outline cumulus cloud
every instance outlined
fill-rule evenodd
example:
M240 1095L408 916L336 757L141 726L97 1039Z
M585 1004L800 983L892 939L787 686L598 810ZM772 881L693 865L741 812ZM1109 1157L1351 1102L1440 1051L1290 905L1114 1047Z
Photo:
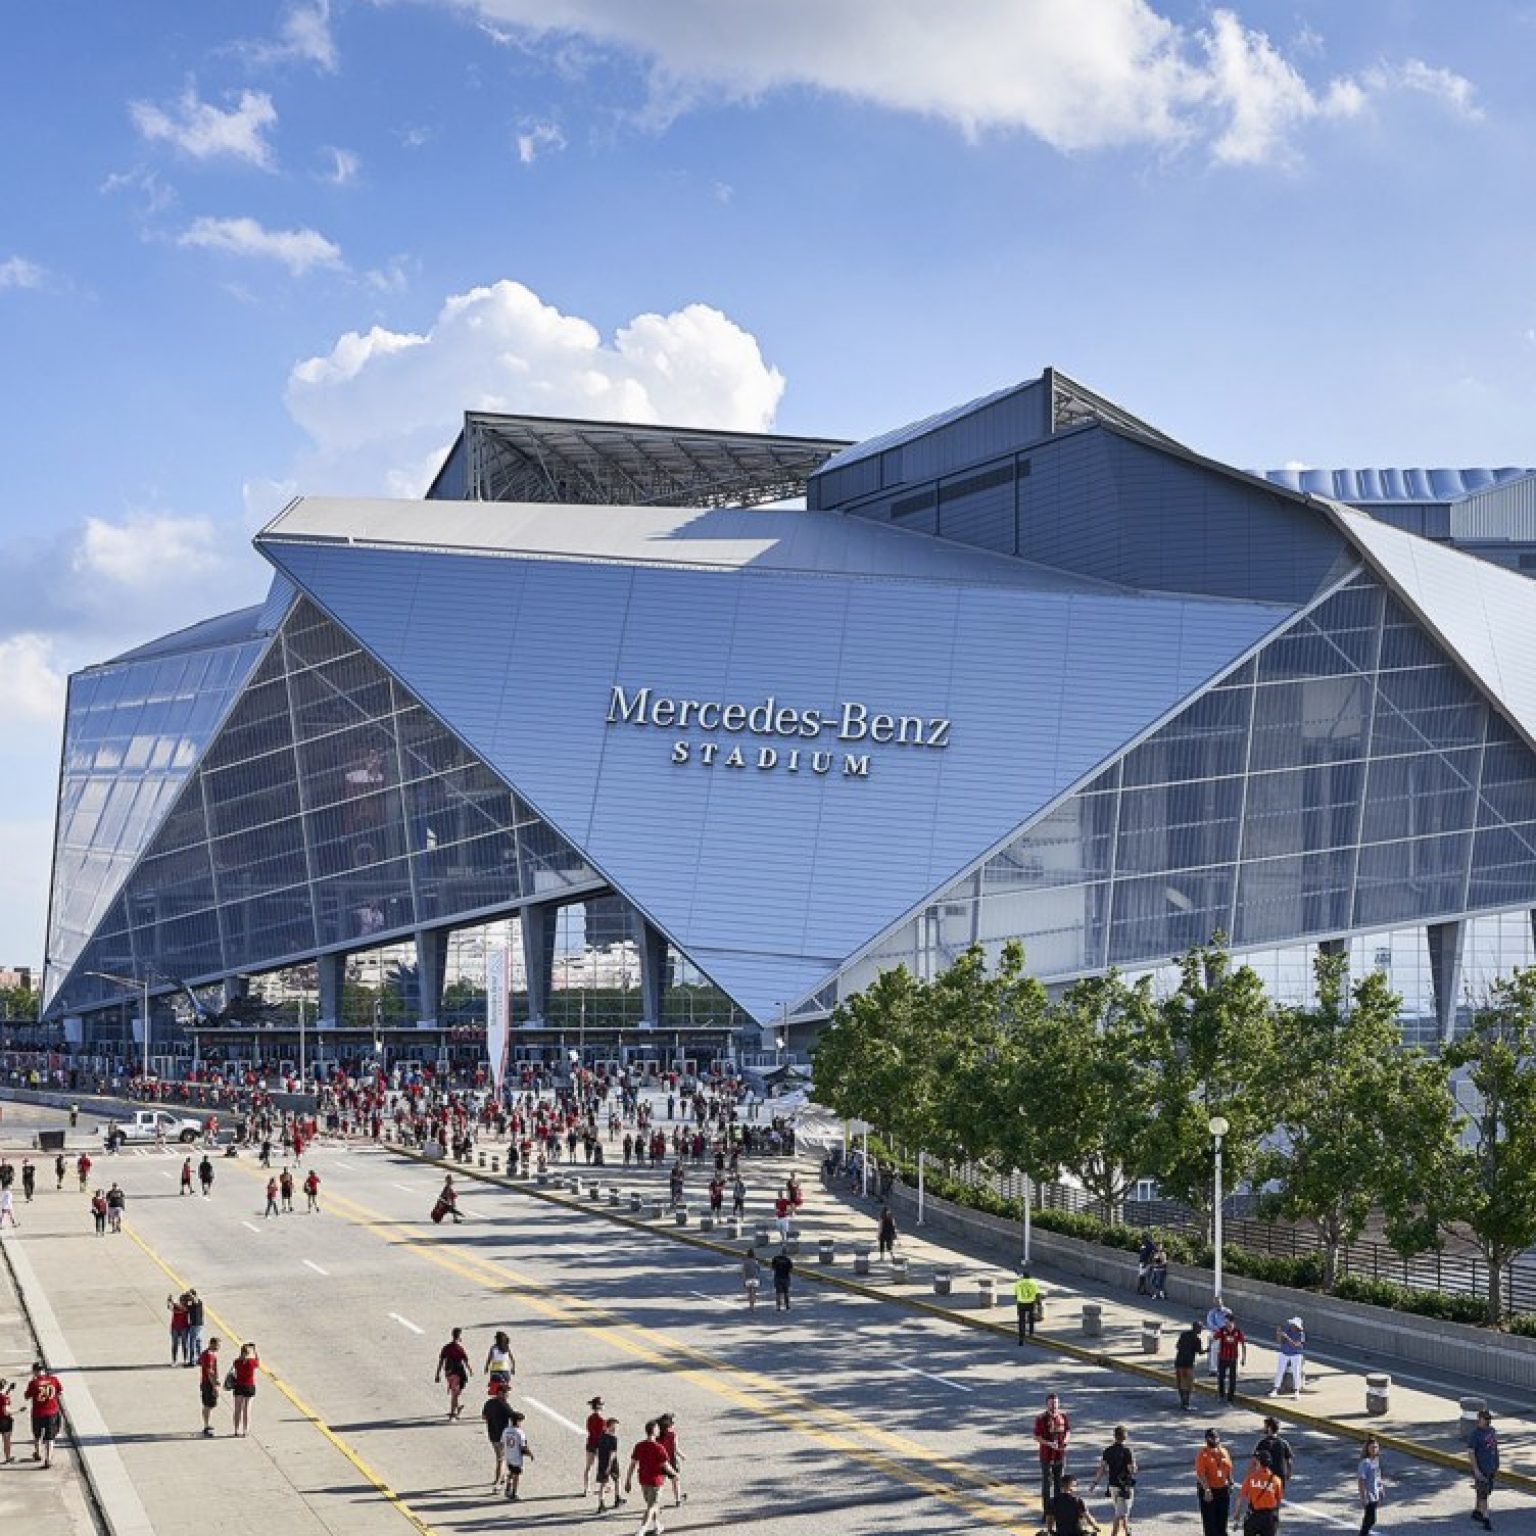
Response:
M263 92L243 90L234 105L227 110L202 100L191 83L170 109L147 101L130 102L129 113L135 127L146 141L167 143L181 153L200 162L228 157L264 169L273 169L273 153L265 135L278 119L271 97Z
M97 580L135 590L160 589L190 577L205 575L220 563L215 526L209 518L177 516L163 513L136 513L119 523L93 516L87 518L71 563L75 574L87 580Z
M1180 26L1145 0L972 0L965 6L940 7L923 0L789 0L776 5L726 6L703 0L437 0L469 13L496 38L563 52L575 40L636 56L647 71L649 116L658 123L708 101L752 102L777 89L805 88L945 120L972 136L988 131L1024 131L1065 152L1141 144L1168 150L1202 143L1216 160L1235 165L1290 158L1294 131L1309 120L1352 116L1363 107L1368 86L1347 77L1309 81L1263 31L1247 26L1232 9L1214 8L1200 27Z
M47 635L26 631L0 640L0 677L5 678L5 699L8 719L31 723L51 723L61 718L65 684L64 674L56 664L54 642Z
M237 51L258 64L296 62L309 63L326 73L335 72L339 65L339 56L332 28L330 0L296 0L284 13L276 39L251 41L236 45Z
M416 334L383 328L346 332L326 351L294 366L285 393L289 412L314 443L314 451L294 474L307 491L387 492L415 496L424 489L466 408L750 430L769 428L785 384L781 374L765 362L756 339L716 309L697 303L667 315L638 315L607 340L588 320L562 313L518 282L502 281L447 298L430 328Z
M47 271L41 266L17 254L0 261L0 292L9 289L37 289L43 287L47 280Z
M201 217L177 237L177 244L184 247L207 249L245 257L279 261L295 276L300 276L315 268L339 269L344 265L341 249L317 231L306 228L287 230L268 229L250 217L223 218Z
M1455 115L1471 121L1480 120L1484 114L1476 99L1476 88L1470 80L1448 69L1432 66L1419 59L1410 59L1399 65L1379 65L1366 72L1366 79L1376 91L1400 90L1425 95L1439 102Z
M544 151L557 151L565 148L567 141L557 125L550 123L537 123L518 135L516 141L519 159L523 165L531 165Z

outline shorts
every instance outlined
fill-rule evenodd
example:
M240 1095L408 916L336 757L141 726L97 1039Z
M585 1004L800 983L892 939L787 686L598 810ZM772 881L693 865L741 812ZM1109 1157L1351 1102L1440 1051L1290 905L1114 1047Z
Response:
M748 1279L744 1281L744 1288L749 1292L756 1292L760 1286L759 1280L755 1279Z
M56 1414L42 1418L32 1417L31 1427L34 1440L41 1442L51 1442L56 1439L59 1431L61 1415Z
M254 1385L248 1386L243 1386L237 1383L232 1389L233 1395L237 1398L253 1398L256 1394L256 1390Z
M1496 1480L1497 1472L1486 1475L1479 1473L1474 1473L1474 1490L1478 1497L1485 1499L1491 1495Z
M219 1399L219 1388L214 1382L204 1381L200 1385L200 1393L202 1405L208 1408L213 1408L217 1406Z
M641 1490L644 1506L648 1511L658 1503L662 1490L662 1485L641 1484Z
M0 1434L10 1435L14 1429L14 1420L12 1416L8 1415L0 1416Z
M1134 1502L1135 1494L1134 1488L1128 1487L1112 1487L1108 1491L1112 1501L1113 1512L1116 1517L1122 1519L1128 1519L1131 1513Z

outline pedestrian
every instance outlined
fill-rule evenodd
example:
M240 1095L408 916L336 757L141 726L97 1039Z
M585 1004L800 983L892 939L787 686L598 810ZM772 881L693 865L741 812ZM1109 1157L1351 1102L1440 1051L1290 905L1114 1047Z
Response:
M1226 1536L1229 1519L1231 1494L1234 1472L1230 1454L1222 1444L1219 1431L1209 1428L1205 1433L1203 1446L1196 1456L1195 1467L1199 1506L1204 1536Z
M54 1167L56 1176L56 1190L61 1192L67 1169L65 1155L61 1152L56 1155Z
M215 1171L213 1163L205 1153L200 1162L198 1170L198 1175L203 1197L209 1199L214 1181Z
M1278 1354L1274 1384L1271 1395L1278 1396L1288 1372L1292 1377L1294 1386L1294 1396L1299 1400L1302 1390L1304 1357L1306 1338L1302 1319L1298 1316L1287 1320L1276 1332Z
M193 1174L191 1158L187 1156L181 1166L179 1180L179 1196L191 1196L193 1192Z
M91 1200L91 1209L93 1218L95 1234L99 1236L105 1234L108 1208L104 1192L98 1188L93 1194Z
M1218 1364L1217 1387L1218 1396L1230 1403L1235 1401L1239 1365L1246 1365L1246 1336L1237 1324L1234 1314L1230 1310L1225 1313L1225 1320L1218 1331L1216 1344Z
M761 1264L756 1255L755 1249L749 1247L743 1260L741 1273L744 1291L747 1299L749 1311L754 1311L761 1280Z
M1256 1459L1251 1462L1239 1492L1233 1518L1246 1536L1275 1536L1279 1529L1280 1510L1284 1494L1284 1480L1267 1465Z
M307 1213L319 1213L318 1196L321 1182L318 1174L311 1168L307 1173L303 1185L307 1203Z
M496 1331L483 1367L489 1384L499 1380L509 1392L515 1369L515 1360L511 1351L509 1335L504 1331Z
M265 1198L264 1219L279 1216L278 1199L279 1186L276 1178L269 1176L265 1188Z
M248 1435L251 1402L256 1394L256 1377L261 1365L255 1342L248 1341L242 1344L226 1378L226 1383L232 1391L233 1411L233 1433L237 1438Z
M878 1253L881 1258L893 1257L898 1234L895 1218L889 1206L885 1204L882 1208L878 1229Z
M14 1198L11 1186L0 1187L0 1228L3 1228L8 1217L12 1228L20 1228L14 1212Z
M1137 1250L1138 1272L1137 1295L1148 1295L1148 1278L1152 1257L1156 1250L1156 1244L1149 1232L1144 1232Z
M1059 1536L1091 1536L1102 1529L1087 1509L1085 1501L1077 1492L1075 1475L1066 1474L1062 1477L1060 1490L1056 1495L1050 1512L1052 1521L1050 1528Z
M202 1436L210 1439L214 1434L211 1421L212 1415L219 1402L220 1384L219 1355L220 1341L216 1336L210 1338L207 1346L198 1356L196 1361L199 1371L199 1391L202 1410Z
M1046 1396L1044 1409L1034 1420L1034 1433L1039 1453L1041 1476L1041 1492L1044 1515L1044 1530L1054 1531L1055 1497L1061 1492L1071 1433L1070 1420L1060 1408L1058 1395L1053 1392Z
M189 1366L193 1365L202 1351L202 1334L205 1321L205 1308L202 1300L195 1288L190 1288L185 1296L187 1315L187 1338L184 1350L185 1363Z
M506 1498L510 1501L517 1501L521 1497L518 1490L525 1461L535 1457L522 1426L526 1416L517 1410L509 1410L509 1424L503 1434L503 1449L506 1483Z
M492 1384L481 1411L487 1435L493 1450L494 1460L492 1491L496 1491L501 1485L505 1468L503 1435L511 1422L511 1410L504 1385L499 1382Z
M1159 1243L1152 1256L1147 1278L1150 1293L1153 1299L1166 1300L1166 1286L1169 1263L1168 1255L1165 1248Z
M1379 1442L1373 1434L1365 1439L1357 1472L1357 1484L1362 1510L1361 1536L1368 1536L1375 1526L1378 1508L1384 1497L1384 1486L1380 1462Z
M1263 1421L1264 1434L1256 1444L1251 1455L1253 1460L1266 1465L1288 1488L1292 1479L1294 1464L1294 1456L1291 1446L1280 1434L1279 1420L1269 1415Z
M662 1533L664 1529L660 1522L660 1495L667 1481L675 1479L676 1473L667 1458L665 1450L656 1439L657 1427L655 1420L645 1424L645 1438L633 1446L623 1491L628 1494L638 1476L644 1505L644 1512L638 1536L645 1536L646 1532Z
M619 1442L618 1437L619 1420L613 1416L605 1420L603 1433L598 1442L597 1451L597 1479L598 1513L603 1513L605 1494L611 1486L613 1506L616 1510L626 1502L620 1492Z
M781 1249L771 1260L771 1268L775 1293L775 1311L786 1311L790 1309L790 1289L795 1266L787 1251Z
M1192 1398L1195 1382L1195 1365L1202 1351L1201 1323L1195 1319L1176 1337L1174 1355L1174 1371L1177 1390L1182 1410L1192 1411Z
M294 1177L288 1166L284 1165L281 1170L279 1176L279 1185L282 1209L286 1213L293 1213Z
M170 1363L174 1366L180 1364L186 1352L187 1334L187 1311L185 1294L167 1296L166 1303L170 1316Z
M34 1198L36 1178L36 1170L30 1159L24 1157L21 1172L23 1192L25 1203L32 1203Z
M1500 1466L1499 1447L1492 1414L1485 1408L1478 1413L1476 1424L1469 1435L1468 1452L1474 1485L1475 1501L1472 1519L1488 1530L1492 1529L1488 1506Z
M787 1243L790 1235L791 1213L791 1205L787 1191L781 1189L774 1202L774 1211L777 1229L781 1244Z
M441 1347L433 1383L446 1380L448 1399L448 1417L451 1421L461 1416L460 1398L471 1373L467 1351L461 1342L462 1328L453 1327L449 1341Z
M434 1210L434 1221L441 1221L443 1215L451 1216L455 1224L459 1224L464 1220L457 1207L457 1192L453 1183L452 1175L447 1175Z
M591 1475L596 1462L600 1443L605 1429L606 1419L602 1411L605 1402L600 1395L589 1400L589 1414L585 1422L586 1456L584 1467L582 1496L586 1498L590 1494Z
M126 1194L115 1181L107 1190L106 1199L109 1231L120 1234L122 1220L126 1203Z
M688 1497L681 1485L681 1466L686 1457L678 1447L675 1414L664 1413L657 1418L657 1439L666 1452L675 1474L672 1484L673 1490L673 1507L677 1507Z
M1218 1362L1217 1335L1227 1318L1227 1310L1218 1294L1214 1300L1205 1317L1205 1322L1209 1343L1208 1366L1208 1375L1214 1377L1218 1374L1217 1369Z
M14 1459L12 1445L14 1426L12 1407L12 1395L15 1383L5 1379L0 1379L0 1458L5 1463L11 1463Z
M1018 1344L1022 1347L1026 1338L1034 1336L1041 1298L1041 1288L1027 1267L1021 1267L1014 1285L1018 1333Z
M733 1210L733 1218L739 1220L744 1218L747 1188L743 1179L738 1175L733 1182L732 1188Z
M33 1447L31 1459L40 1462L45 1469L50 1465L53 1445L60 1428L62 1405L62 1385L40 1359L33 1363L31 1377L23 1395L29 1404Z
M80 1192L84 1192L87 1188L88 1178L92 1165L92 1161L87 1153L82 1151L76 1162L76 1169L78 1177L78 1187Z
M1096 1493L1102 1479L1112 1503L1113 1517L1109 1536L1130 1536L1130 1518L1134 1500L1138 1469L1134 1452L1128 1443L1128 1430L1123 1424L1114 1428L1112 1441L1104 1450L1089 1493ZM1058 1519L1058 1536L1062 1535Z

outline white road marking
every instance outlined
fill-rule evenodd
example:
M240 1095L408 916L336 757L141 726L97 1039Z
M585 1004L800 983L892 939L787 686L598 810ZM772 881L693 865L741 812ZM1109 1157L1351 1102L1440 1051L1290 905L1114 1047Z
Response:
M1356 1529L1358 1524L1357 1520L1345 1520L1329 1514L1313 1506L1287 1499L1284 1504L1284 1509L1301 1513L1334 1526L1346 1529Z
M169 1180L173 1178L172 1173L168 1170L162 1169L158 1171L162 1174L161 1175Z
M311 1260L306 1258L302 1262L308 1267L323 1277L329 1277L329 1272Z
M476 1219L490 1219L484 1213L472 1208L466 1207L461 1204L458 1207L460 1214L466 1216Z
M891 1362L895 1368L906 1373L921 1376L955 1390L970 1393L975 1389L952 1380L917 1368L904 1365L899 1362Z
M407 1193L417 1193L411 1186L396 1182L392 1185L397 1189Z
M560 1424L579 1436L585 1437L585 1429L573 1422L533 1397L524 1394L523 1399L528 1405L555 1422Z
M249 1231L253 1233L259 1234L260 1229L248 1221L242 1221L241 1224Z
M425 1331L420 1327L397 1313L392 1312L387 1314L394 1320L415 1334L420 1335Z
M733 1304L723 1298L694 1290L687 1293L723 1308L731 1308Z

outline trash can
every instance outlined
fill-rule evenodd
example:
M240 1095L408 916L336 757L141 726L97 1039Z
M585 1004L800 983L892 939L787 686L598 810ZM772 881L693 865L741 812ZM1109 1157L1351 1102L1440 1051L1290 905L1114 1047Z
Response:
M65 1129L50 1129L37 1132L37 1142L39 1150L43 1152L60 1152L64 1150L66 1134Z
M478 1152L477 1166L483 1168L487 1166L487 1154L483 1151Z
M608 1191L608 1205L611 1207L619 1207L622 1202L621 1190L617 1187L610 1187Z
M588 1198L595 1202L601 1200L601 1187L598 1182L594 1181L588 1184L587 1188Z
M938 1296L950 1296L952 1289L952 1272L946 1269L935 1270L933 1278L933 1293Z
M685 1205L679 1205L673 1210L674 1222L677 1227L686 1227L688 1223L688 1207Z
M835 1244L833 1239L824 1238L818 1241L818 1262L823 1265L832 1265L835 1260Z
M699 1228L701 1232L710 1233L714 1231L715 1219L712 1214L705 1212L699 1217Z
M854 1264L854 1272L856 1276L869 1276L871 1269L871 1250L865 1247L855 1249Z
M996 1306L996 1280L992 1277L981 1277L977 1283L977 1304L980 1309L990 1309Z
M629 1199L629 1208L632 1213L640 1213L643 1208L643 1198L641 1194L637 1192L631 1192Z
M490 1171L494 1174L500 1174L500 1160L499 1156L493 1154L490 1161Z
M792 1236L785 1241L783 1246L785 1252L792 1256L798 1256L801 1248L800 1240L798 1236Z
M907 1283L909 1276L909 1262L904 1256L891 1259L891 1277L894 1283Z
M582 1188L582 1183L581 1178L577 1175L569 1175L566 1182L568 1193L580 1195Z
M1389 1410L1390 1402L1391 1376L1386 1373L1373 1372L1366 1375L1366 1413L1373 1415L1385 1414Z
M744 1230L742 1221L733 1218L725 1222L723 1229L726 1237L734 1241L742 1240Z
M1084 1303L1082 1307L1082 1334L1087 1337L1102 1337L1102 1307L1096 1303Z
M755 1231L755 1247L766 1247L772 1243L776 1235L775 1230L759 1225Z
M1160 1353L1163 1324L1160 1320L1144 1319L1141 1325L1141 1352L1152 1356Z
M650 1213L651 1219L656 1220L662 1219L664 1213L665 1203L659 1196L651 1200L650 1205Z

